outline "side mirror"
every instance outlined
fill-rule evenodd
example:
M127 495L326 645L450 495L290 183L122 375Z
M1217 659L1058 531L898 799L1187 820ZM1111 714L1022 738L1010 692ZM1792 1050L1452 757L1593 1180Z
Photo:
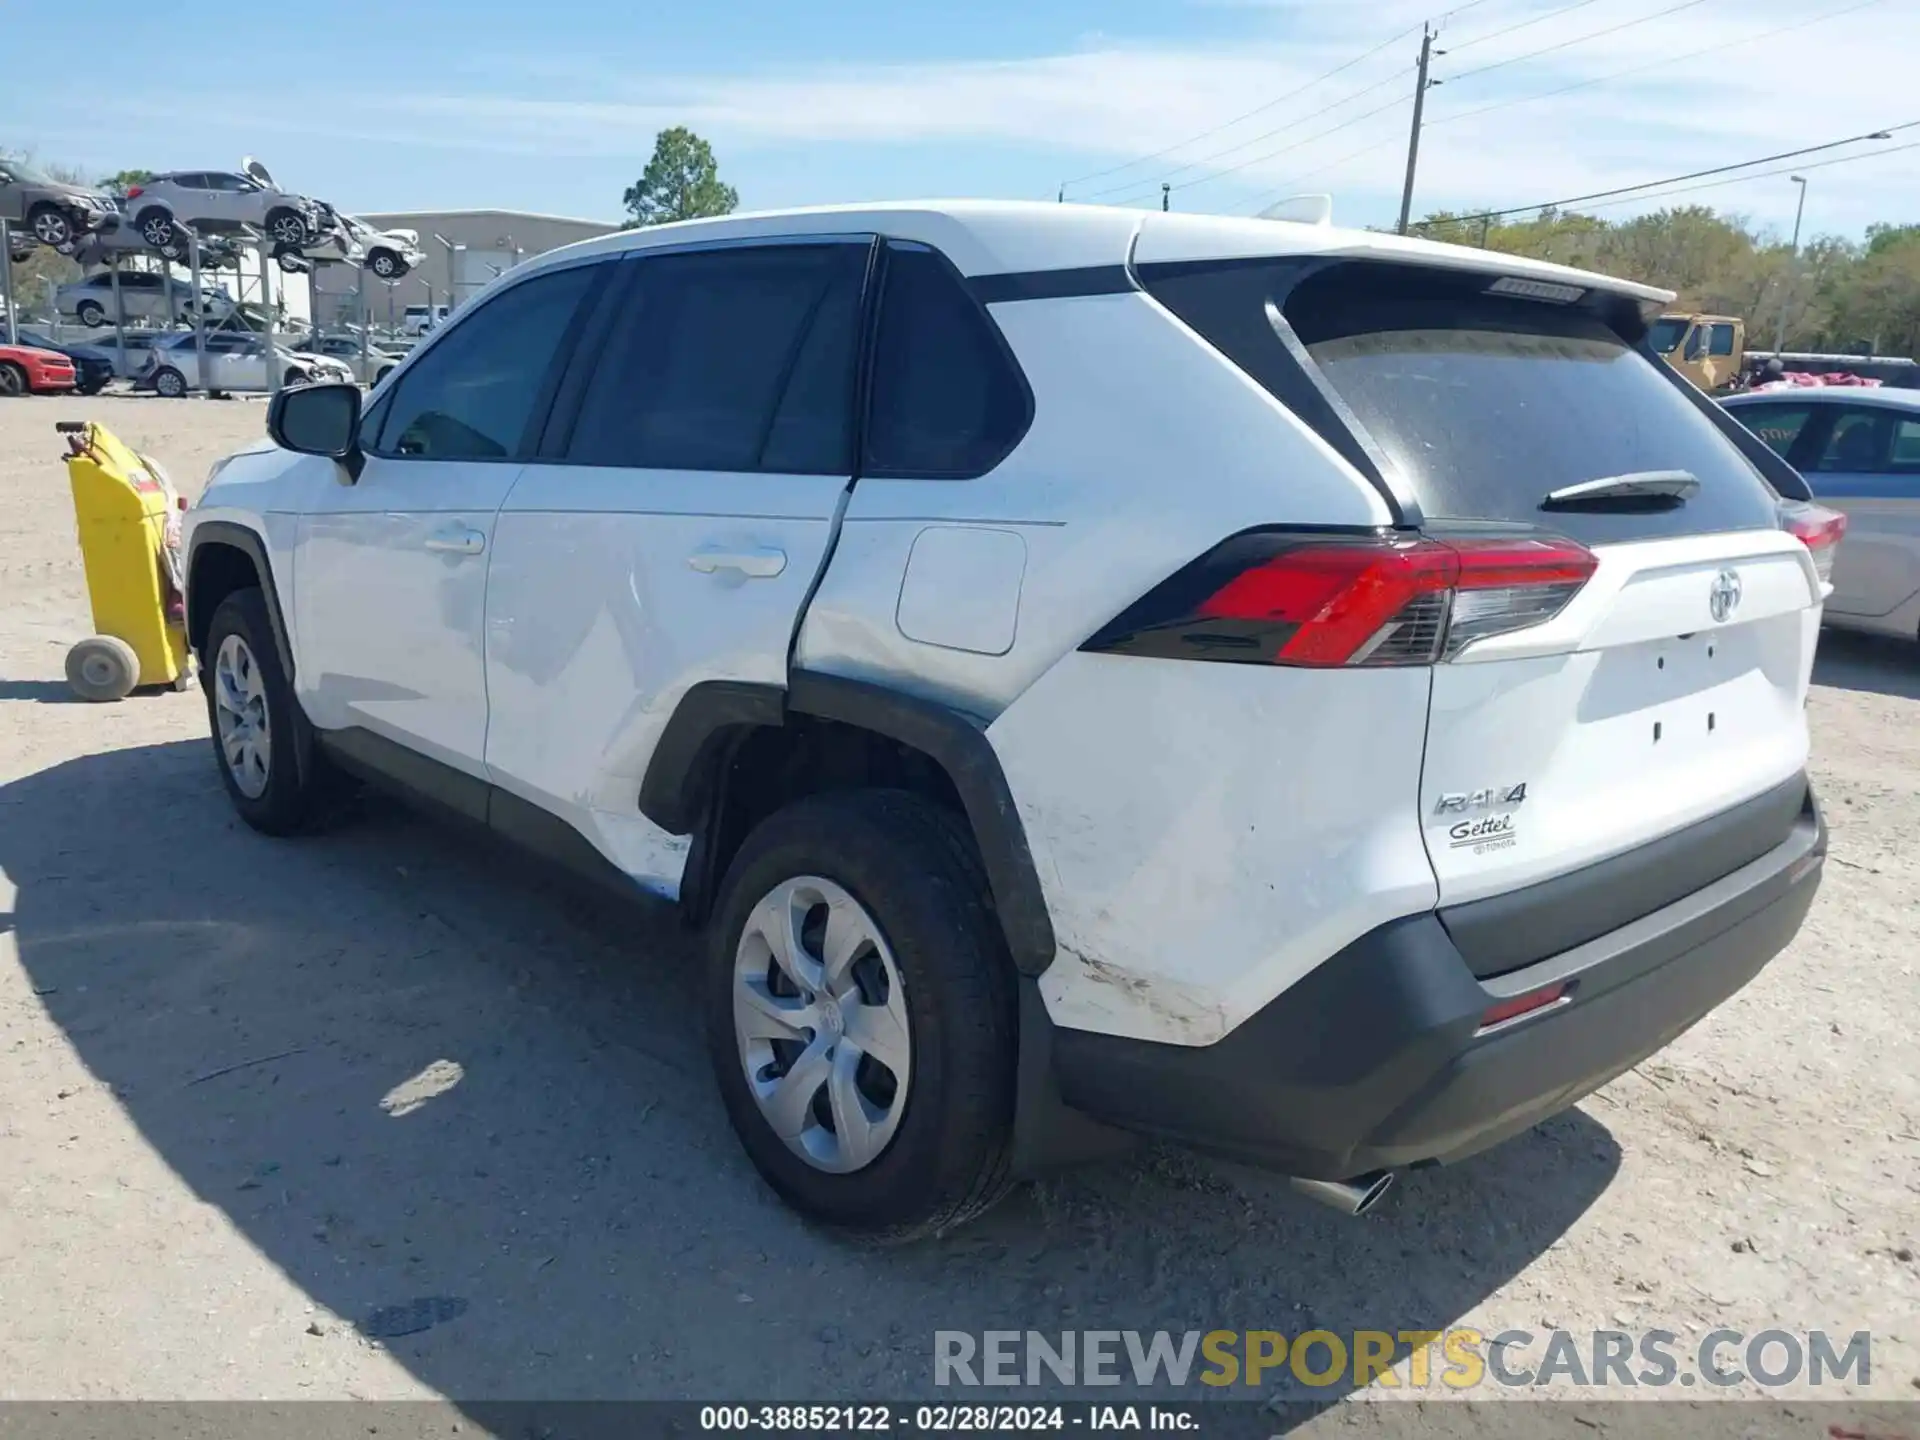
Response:
M324 456L338 462L346 469L350 483L358 480L365 459L358 445L362 395L358 385L348 382L328 382L283 389L274 396L267 415L267 434L282 448L298 453Z

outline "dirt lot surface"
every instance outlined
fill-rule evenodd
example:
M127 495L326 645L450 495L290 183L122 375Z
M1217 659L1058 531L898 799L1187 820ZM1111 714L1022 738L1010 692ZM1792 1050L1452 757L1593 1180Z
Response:
M935 1329L1477 1329L1872 1330L1871 1396L1920 1398L1920 653L1828 634L1811 703L1817 785L1832 818L1833 860L1806 930L1752 986L1669 1049L1560 1119L1467 1165L1408 1176L1378 1213L1352 1222L1294 1195L1279 1177L1161 1149L1024 1190L987 1219L937 1244L873 1253L808 1230L760 1185L726 1127L694 1021L695 945L667 915L582 898L489 846L379 803L312 840L274 843L238 824L217 783L200 694L144 694L104 708L69 700L62 655L90 627L55 419L99 418L195 489L212 459L260 432L259 403L121 399L0 403L0 1398L928 1397ZM1325 1403L1352 1387L1284 1392Z

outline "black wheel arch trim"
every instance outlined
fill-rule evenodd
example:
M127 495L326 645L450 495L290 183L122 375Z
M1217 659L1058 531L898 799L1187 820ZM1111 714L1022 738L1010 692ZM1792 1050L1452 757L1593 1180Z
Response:
M277 593L277 588L264 543L256 532L240 524L226 521L204 521L195 526L189 539L185 570L188 581L186 600L189 637L204 637L213 612L197 610L192 579L197 559L204 545L219 544L238 550L250 559L259 578L273 632L274 643L283 673L291 685L295 675L293 652Z
M905 694L878 683L797 670L786 687L726 681L701 682L689 689L666 724L642 782L639 800L642 813L671 834L688 834L700 829L716 796L726 754L752 728L783 725L791 713L870 730L923 753L941 767L962 801L986 870L995 908L1017 971L1030 977L1045 973L1055 954L1055 935L1027 838L1003 771L979 720L942 703Z

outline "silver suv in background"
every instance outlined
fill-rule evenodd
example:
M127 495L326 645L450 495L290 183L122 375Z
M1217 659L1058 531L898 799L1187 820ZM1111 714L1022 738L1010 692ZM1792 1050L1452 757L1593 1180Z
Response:
M241 172L213 171L170 171L128 188L126 205L145 243L157 249L178 242L177 220L202 232L233 234L250 225L280 244L304 246L324 233L329 219L324 207L313 199L281 190L265 167L249 158Z
M298 270L296 255L310 262L357 263L378 279L392 281L403 277L424 260L417 232L409 230L381 231L352 216L337 214L335 227L302 247L276 246L276 258L283 270Z
M0 155L0 219L25 227L39 243L54 247L72 244L83 235L99 227L114 210L112 199L98 188L60 181L21 160Z

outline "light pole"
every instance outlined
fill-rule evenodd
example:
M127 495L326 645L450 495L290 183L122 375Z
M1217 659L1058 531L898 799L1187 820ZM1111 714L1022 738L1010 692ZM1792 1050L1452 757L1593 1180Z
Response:
M1792 175L1789 179L1799 187L1795 221L1790 248L1787 293L1783 294L1773 350L1776 357L1783 353L1791 297L1790 288L1797 269L1797 253L1808 183L1804 176Z

